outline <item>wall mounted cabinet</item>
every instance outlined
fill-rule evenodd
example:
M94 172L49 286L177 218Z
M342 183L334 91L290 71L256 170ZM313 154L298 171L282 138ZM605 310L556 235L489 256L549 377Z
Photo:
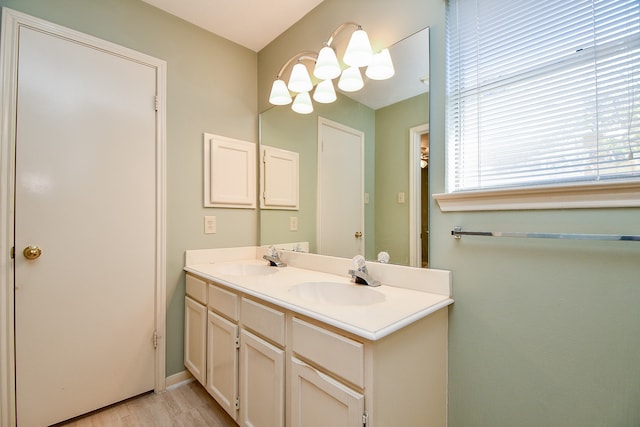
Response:
M243 208L256 208L256 144L226 137L205 133L203 139L204 147L204 207Z
M295 152L285 150L267 146L262 146L261 154L262 164L260 179L261 187L261 208L266 209L272 209L295 210L299 209L299 154Z

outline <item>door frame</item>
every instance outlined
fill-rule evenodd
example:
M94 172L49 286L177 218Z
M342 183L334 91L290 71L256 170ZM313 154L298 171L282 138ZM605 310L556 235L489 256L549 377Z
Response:
M364 156L365 154L365 136L364 132L325 118L318 116L317 139L317 171L316 182L317 186L316 211L316 248L318 253L321 253L322 248L321 203L322 190L321 185L320 174L323 169L322 138L323 134L322 129L325 125L359 137L360 149L360 167L361 173L359 181L359 192L360 196L359 200L361 208L359 213L362 235L359 239L359 251L364 256L366 247L365 242L366 236L365 227L364 190L365 164Z
M14 426L16 422L14 306L14 237L15 180L17 76L19 31L21 27L27 27L86 45L152 67L156 70L157 117L156 124L156 271L155 294L155 326L158 340L155 358L155 392L166 389L166 342L165 338L166 326L166 62L122 46L7 8L3 8L0 38L0 71L3 75L0 84L0 235L0 288L0 349L0 399L0 426Z
M422 248L420 235L421 231L421 202L422 198L421 189L421 169L420 165L421 155L421 136L429 132L429 124L424 124L410 128L409 135L410 158L409 159L409 173L410 177L409 182L409 213L410 217L409 222L409 236L410 254L409 258L410 266L415 267L421 267L422 259Z

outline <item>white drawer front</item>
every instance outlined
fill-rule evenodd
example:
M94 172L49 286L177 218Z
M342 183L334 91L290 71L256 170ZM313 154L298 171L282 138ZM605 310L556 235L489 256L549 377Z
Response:
M242 324L265 338L281 346L285 346L285 317L284 313L249 299L242 298L241 304Z
M364 387L364 344L296 318L293 318L292 331L292 347L294 352L306 359L313 362L359 387Z
M209 284L208 306L215 311L237 322L239 317L238 304L238 296L236 293L220 287L216 285Z
M207 304L207 283L203 280L189 274L186 274L186 294L190 296L193 299L205 305Z

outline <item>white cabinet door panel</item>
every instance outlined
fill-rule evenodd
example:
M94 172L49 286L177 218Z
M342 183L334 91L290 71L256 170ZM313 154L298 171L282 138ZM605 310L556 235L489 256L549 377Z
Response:
M207 333L208 337L207 344L207 380L206 389L235 421L237 417L236 401L238 396L238 326L209 310L208 315Z
M341 383L314 369L300 360L292 358L291 405L290 414L292 427L317 427L336 426L361 427L364 410L364 396Z
M240 410L240 425L247 427L284 427L284 351L268 343L264 340L242 329L240 356L241 362L240 375L241 387Z
M185 297L185 323L184 364L198 382L205 384L206 342L206 330L207 312L206 307L199 303L189 297Z

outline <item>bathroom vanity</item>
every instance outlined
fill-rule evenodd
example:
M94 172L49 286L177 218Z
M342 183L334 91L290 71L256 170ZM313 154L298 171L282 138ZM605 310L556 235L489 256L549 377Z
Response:
M446 426L447 346L447 306L451 304L450 272L374 263L368 263L369 273L384 284L375 288L354 284L347 272L352 267L351 260L282 250L279 255L287 267L271 267L262 258L265 248L251 247L192 251L186 253L185 344L185 366L239 425L300 427L336 425L379 427L394 425Z

